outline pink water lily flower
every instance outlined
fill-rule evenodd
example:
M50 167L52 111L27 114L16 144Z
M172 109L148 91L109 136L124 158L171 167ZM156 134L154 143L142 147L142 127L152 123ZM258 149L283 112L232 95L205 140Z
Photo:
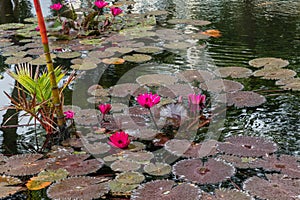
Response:
M110 9L112 14L114 17L122 13L124 11L120 8L116 7L111 7Z
M203 94L189 94L188 96L188 100L189 104L197 105L202 104L204 104L206 100L206 96Z
M108 5L108 3L104 1L100 0L97 0L94 2L95 6L96 6L101 9Z
M53 10L59 11L63 6L61 3L57 3L52 5L49 7Z
M109 138L110 141L108 141L109 144L115 147L123 149L124 148L128 147L129 143L130 145L129 135L126 133L122 131L118 132L117 132L111 135Z
M73 119L75 114L72 110L67 110L69 111L65 111L64 114L66 119Z
M142 106L146 108L150 108L149 109L160 102L160 96L156 94L148 93L143 93L145 94L140 94L137 98L137 102Z
M112 108L111 104L100 104L98 107L98 108L103 115L107 114L111 109Z

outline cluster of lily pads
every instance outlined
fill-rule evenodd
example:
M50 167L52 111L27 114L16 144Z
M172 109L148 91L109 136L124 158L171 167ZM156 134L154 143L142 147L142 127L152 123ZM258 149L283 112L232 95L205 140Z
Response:
M51 199L65 199L69 198L90 199L113 196L126 196L132 199L183 199L253 199L257 197L263 199L290 199L299 197L300 176L299 163L299 157L275 153L278 149L276 143L263 138L246 136L233 136L222 142L212 140L196 144L186 139L171 139L164 146L164 161L158 161L155 157L155 152L150 152L144 144L136 141L125 149L115 148L109 145L103 146L103 139L93 138L93 142L99 144L92 147L88 145L92 138L80 138L81 144L70 142L69 147L54 146L48 154L25 154L8 157L0 154L0 178L1 184L0 189L2 198L21 191L26 187L30 190L40 190L47 187L47 196ZM176 157L173 166L167 163L167 157ZM244 175L244 173L252 173L252 175ZM215 193L211 192L213 187Z
M233 136L220 143L214 140L194 141L201 128L210 126L212 118L219 113L213 113L216 105L221 104L238 108L257 107L267 101L264 96L252 91L246 91L238 80L252 76L273 80L284 89L299 90L299 80L294 71L282 68L288 65L288 61L278 58L257 58L249 62L249 68L241 67L229 67L219 68L214 71L204 70L181 70L174 74L149 74L137 76L134 83L124 83L105 88L100 85L92 85L86 92L91 96L86 100L96 108L83 109L74 105L64 106L66 119L74 121L77 130L74 135L60 146L55 146L46 154L26 154L9 156L0 155L0 199L26 189L39 190L46 188L48 197L52 199L95 199L103 197L120 196L135 199L249 199L257 198L266 199L299 199L300 176L299 157L280 154L275 143L265 138L242 136ZM54 32L50 38L50 46L52 50L52 58L58 60L71 60L71 68L79 70L92 70L101 66L119 65L126 62L139 64L152 61L156 55L166 52L179 52L191 48L204 49L203 40L221 35L218 31L191 31L187 33L180 29L154 28L156 19L168 13L161 11L142 15L129 15L124 16L128 26L118 33L108 33L100 37L58 41ZM43 55L34 20L25 20L27 24L6 24L0 27L0 46L2 56L7 57L5 63L9 65L30 61L33 65L45 65ZM166 22L170 25L187 24L198 27L208 25L209 21L195 20L173 19ZM23 37L18 41L19 45L15 45L12 37ZM58 11L62 8L56 5L53 9ZM99 5L104 5L104 1L97 1Z

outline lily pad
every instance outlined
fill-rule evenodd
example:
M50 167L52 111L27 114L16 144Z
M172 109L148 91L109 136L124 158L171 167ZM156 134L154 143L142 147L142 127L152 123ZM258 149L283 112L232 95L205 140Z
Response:
M139 76L136 80L136 82L141 85L155 86L164 85L171 85L177 82L178 81L176 77L171 75L165 74L147 74L149 75L145 75Z
M155 176L162 176L167 175L171 173L171 166L169 164L165 163L149 163L144 166L144 171L149 174Z
M200 84L200 88L207 91L216 93L227 92L227 93L232 92L238 91L243 89L244 87L241 83L229 80L223 79L214 79L216 80L211 80Z
M0 165L0 173L3 173L7 175L18 176L34 175L42 171L46 168L47 164L49 161L48 159L38 160L39 159L44 155L40 154L19 154L21 155L16 155L9 157L4 165Z
M223 68L219 68L216 70L215 71L216 74L221 74L219 75L223 78L229 77L234 78L246 78L251 76L253 71L247 68L241 67L221 67Z
M60 181L50 186L47 191L47 196L52 199L80 199L84 200L97 199L109 192L108 182L104 182L105 180L100 178L90 177L84 176L86 177L71 177Z
M29 190L40 190L49 186L52 182L48 181L43 181L36 178L38 177L32 177L31 179L27 181L26 186Z
M115 180L121 183L130 184L138 184L144 181L145 177L140 173L136 172L124 172L116 176Z
M276 69L267 69L263 68L265 69L258 70L253 73L254 76L258 77L262 77L264 79L275 80L282 79L286 79L294 77L294 76L298 74L295 71L288 69L274 68Z
M22 57L24 58L18 57L9 57L5 60L5 64L12 64L27 63L29 62L33 59L30 57Z
M154 157L153 153L146 151L139 151L137 152L126 152L122 157L126 160L133 161L141 164L145 164L149 163L152 158L154 158Z
M286 60L284 60L280 58L275 58L267 57L265 58L257 58L249 61L249 65L256 68L260 68L263 67L269 69L281 68L285 67L290 63Z
M170 49L179 50L186 49L192 46L192 44L187 42L172 42L174 43L165 44L164 47Z
M115 53L117 52L122 54L126 54L131 52L135 49L127 47L126 47L110 47L105 50L107 52L111 52Z
M130 195L131 191L138 187L140 185L138 184L127 184L119 182L115 180L113 180L109 182L109 186L110 190L113 194L114 195L123 195L121 196L126 195L124 196L129 195Z
M218 143L218 148L219 150L224 152L227 154L246 157L260 157L265 155L268 154L274 153L277 149L277 145L273 142L263 138L258 137L244 136L233 136L227 139L222 143Z
M300 78L293 78L288 80L291 80L286 84L280 87L280 88L284 88L282 89L287 90L300 91Z
M84 151L88 152L88 153L93 155L98 154L103 154L108 152L111 148L111 146L105 143L98 142L92 143L93 144L87 142L83 142L84 150Z
M141 185L135 190L133 192L131 196L131 200L150 200L159 199L186 200L200 200L201 196L201 190L196 186L192 184L188 183L182 183L178 184L171 180L158 180L149 182L146 183Z
M126 61L124 59L115 57L111 57L113 58L107 58L102 60L102 62L109 65L112 64L116 65L121 64L122 64Z
M112 170L117 171L123 171L121 172L128 171L135 171L139 169L140 169L141 165L140 164L133 161L121 160L116 160L116 161L112 163L110 167L111 167Z
M4 23L6 24L1 24L0 27L0 29L5 30L11 30L20 29L24 27L26 25L22 23Z
M8 176L0 176L0 198L4 198L14 194L22 190L22 187L20 186L12 186L15 185L19 185L23 182L17 178L12 177Z
M52 170L56 170L60 168L65 169L68 171L70 176L86 175L87 174L95 172L101 168L103 166L104 162L100 159L91 159L85 160L90 156L88 155L80 155L82 154L77 155L73 154L75 155L69 155L62 157L56 158L55 162L49 164L47 168L48 169Z
M118 84L114 86L111 87L110 90L111 95L117 97L125 97L129 95L133 95L133 94L140 86L138 84L134 83L126 83L122 84Z
M166 21L170 24L188 24L192 25L203 26L211 24L211 22L203 20L199 20L187 19L173 19Z
M83 39L79 41L80 44L87 45L100 45L103 41L103 39L101 38L95 38L93 39Z
M98 125L96 124L100 123L97 117L98 116L100 116L100 111L93 109L83 109L79 111L78 111L74 117L75 123L76 124L88 126L91 125Z
M174 165L173 166L173 173L180 179L182 179L200 184L213 184L221 182L229 178L235 174L235 169L233 166L226 163L222 161L213 159L209 159L208 161L203 163L202 160L196 159L189 159L187 160L183 160L178 162Z
M89 70L97 68L97 64L93 62L89 61L83 61L83 62L82 64L78 64L72 65L71 66L72 69L81 70Z
M133 55L124 56L123 59L130 62L139 63L146 62L152 59L152 57L148 55L144 54L131 54Z
M41 181L50 182L58 181L63 179L67 177L69 173L67 170L60 168L61 169L53 170L47 170L40 172L36 178Z
M232 106L233 105L237 108L252 107L256 107L266 102L266 98L263 96L257 93L250 91L238 91L236 92L228 93L224 96L226 96L226 102L228 106ZM220 98L223 98L221 95Z
M94 58L108 58L114 56L115 53L112 51L92 51L88 53L88 56Z
M220 188L222 189L216 189L214 193L214 195L208 194L209 193L204 193L202 197L202 200L254 200L254 198L250 196L250 195L246 193L241 190L231 189L226 189Z
M206 70L183 70L185 71L181 71L175 74L181 82L182 81L191 83L194 82L200 83L211 80L216 76L213 73Z
M299 190L300 186L300 180L298 179L289 179L281 175L275 174L273 175L267 174L267 180L265 179L260 178L256 176L250 178L245 181L244 184L243 188L247 191L252 195L261 199L272 200L289 200L297 198L300 194Z
M71 59L76 58L81 56L81 53L79 52L75 52L76 51L72 52L66 52L58 53L57 56L58 58L65 59Z
M106 96L95 96L87 98L87 102L88 102L95 105L102 103L108 103L110 100L110 98Z
M143 47L142 47L135 49L136 52L141 53L149 54L158 53L162 52L163 50L162 48L153 46L145 46Z

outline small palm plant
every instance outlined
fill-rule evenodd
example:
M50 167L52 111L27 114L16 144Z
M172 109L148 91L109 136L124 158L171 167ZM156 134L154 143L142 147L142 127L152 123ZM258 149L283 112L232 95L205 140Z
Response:
M12 105L9 107L20 111L25 111L25 115L30 115L30 120L34 119L36 123L37 122L44 128L47 134L47 138L45 142L44 146L46 146L49 140L51 135L55 135L53 134L60 131L56 121L56 108L53 104L52 91L52 87L50 81L50 74L48 71L44 71L40 72L39 67L34 68L33 66L28 63L24 64L19 64L16 68L16 72L12 72L11 70L8 70L8 74L18 82L17 91L17 96L10 96L9 94L5 93L7 97L11 100ZM70 74L67 80L59 90L60 99L63 99L63 91L75 78L75 74L74 72ZM64 71L60 67L54 68L54 72L57 82L60 82L66 75Z

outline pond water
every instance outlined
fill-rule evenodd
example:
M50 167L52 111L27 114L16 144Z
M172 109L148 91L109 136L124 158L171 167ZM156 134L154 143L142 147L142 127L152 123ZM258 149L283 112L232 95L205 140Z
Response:
M286 68L296 71L298 78L300 70L300 2L296 0L283 1L277 0L266 1L260 0L188 0L184 1L174 0L135 0L136 4L132 7L132 12L140 13L155 10L169 10L168 19L175 18L209 20L211 24L199 28L191 25L172 25L165 23L166 19L162 19L160 26L180 30L187 34L192 31L199 32L211 29L220 30L222 37L211 37L195 47L182 51L172 50L154 55L151 61L140 64L127 63L120 65L102 65L93 70L86 71L66 93L66 103L77 105L83 108L95 108L86 101L88 87L98 83L107 88L116 84L125 83L134 83L136 78L141 75L158 73L163 74L173 74L182 70L193 69L213 71L221 67L239 66L254 69L249 66L248 62L254 58L269 57L281 58L290 62ZM224 121L216 128L212 127L204 130L202 137L207 138L206 134L221 141L232 135L244 135L264 137L276 142L279 146L279 152L292 155L300 155L300 109L299 105L300 97L300 92L283 90L275 84L275 80L266 80L252 76L248 78L234 79L244 85L244 90L254 91L267 97L265 103L253 108L240 108L228 107L224 113ZM24 127L18 128L0 129L1 152L7 154L14 154L26 151L19 141L30 141L33 131ZM15 12L7 7L0 6L0 11L10 13L10 17L6 18L2 15L0 23L4 23L21 20L34 14L31 1L20 1L23 5L19 12ZM2 91L13 92L14 82L5 72L8 65L4 64L6 57L0 56L0 76L4 76L0 81L0 107L9 103ZM7 111L0 111L0 124L12 114ZM43 7L44 13L49 14L50 1L43 1ZM70 62L63 62L60 59L59 63L70 67ZM153 42L142 39L136 42ZM15 124L16 119L9 124ZM219 133L210 133L215 131Z

